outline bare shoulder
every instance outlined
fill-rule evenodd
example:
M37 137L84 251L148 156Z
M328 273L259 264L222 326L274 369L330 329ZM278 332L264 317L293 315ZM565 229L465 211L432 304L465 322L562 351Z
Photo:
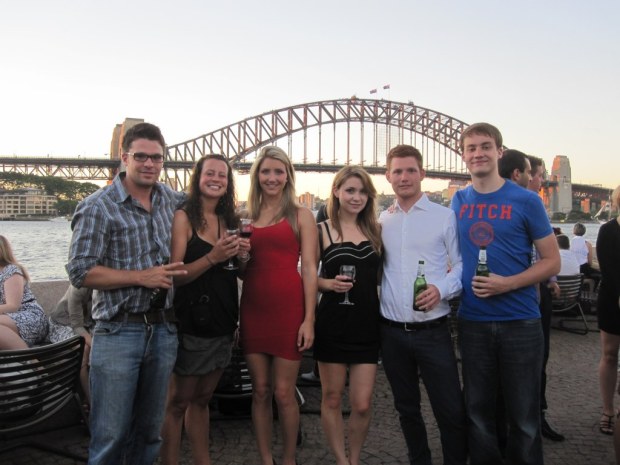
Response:
M316 223L313 213L307 208L305 207L298 207L298 218L300 222L301 225L313 225L313 227Z
M189 219L187 214L185 210L181 209L179 209L174 212L174 218L173 218L175 222L182 222L189 223Z

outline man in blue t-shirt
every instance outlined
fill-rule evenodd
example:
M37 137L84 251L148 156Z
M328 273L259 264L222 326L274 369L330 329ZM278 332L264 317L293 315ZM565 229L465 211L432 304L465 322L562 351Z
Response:
M497 389L499 385L506 405L507 419L510 425L507 447L507 458L510 463L543 464L540 430L540 377L543 354L543 337L535 285L557 273L560 268L560 258L557 244L542 202L537 195L503 179L498 172L498 161L502 155L502 136L498 129L488 123L477 123L465 129L459 142L462 156L471 175L472 186L456 193L451 205L456 214L463 265L463 291L459 317L459 328L466 407L470 423L469 442L472 465L484 463L502 463L496 432L495 413ZM486 247L489 276L474 276L481 246ZM536 246L541 259L531 265L532 243Z

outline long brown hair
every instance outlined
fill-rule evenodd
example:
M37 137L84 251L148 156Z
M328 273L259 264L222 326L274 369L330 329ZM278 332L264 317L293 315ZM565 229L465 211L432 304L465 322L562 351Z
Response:
M26 281L30 280L29 276L25 268L21 264L17 262L13 254L13 252L9 242L7 238L1 235L0 236L0 266L6 266L10 264L17 266L20 270Z
M334 228L338 233L342 241L342 229L339 220L338 212L340 208L340 203L333 190L339 189L350 177L357 177L362 182L363 188L368 195L368 200L364 208L357 216L356 221L359 228L362 232L370 241L374 250L380 255L382 252L382 246L380 226L377 219L376 204L376 199L377 193L370 176L362 167L350 165L341 169L335 176L332 183L331 194L328 200L327 207L328 216Z

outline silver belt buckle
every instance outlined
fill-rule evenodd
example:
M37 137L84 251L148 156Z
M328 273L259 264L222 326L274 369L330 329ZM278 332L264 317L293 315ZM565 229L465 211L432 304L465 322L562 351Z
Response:
M415 331L415 327L411 327L411 328L408 327L409 323L410 322L404 322L404 330L407 332L411 332Z

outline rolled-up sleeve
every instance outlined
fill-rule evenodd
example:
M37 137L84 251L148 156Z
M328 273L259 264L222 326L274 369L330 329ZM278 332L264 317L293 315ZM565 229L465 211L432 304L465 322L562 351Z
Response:
M81 288L88 272L94 267L101 264L101 260L105 253L110 237L104 213L99 205L95 203L90 203L82 202L77 208L72 221L73 236L70 244L68 261L66 268L71 284L77 288Z

